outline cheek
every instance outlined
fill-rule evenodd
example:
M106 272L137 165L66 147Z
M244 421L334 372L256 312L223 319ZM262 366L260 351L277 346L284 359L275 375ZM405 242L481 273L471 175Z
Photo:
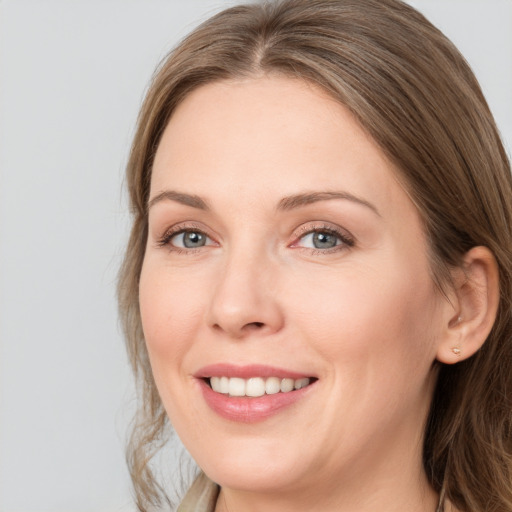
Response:
M185 370L186 362L193 340L198 338L199 325L203 317L202 307L198 298L197 287L190 287L190 280L186 280L177 273L172 273L164 267L149 260L144 263L139 286L139 296L141 316L145 340L154 380L167 414L177 431L186 432L189 428L190 418L198 417L201 413L196 410L198 404L193 404L182 391L184 383L188 382L190 377ZM202 431L203 426L199 423L197 436L207 435Z
M309 341L324 358L335 364L348 365L351 369L364 368L366 372L371 365L379 369L379 373L397 371L401 374L408 373L421 365L427 369L435 357L436 304L437 298L434 287L427 272L410 264L398 269L366 266L363 272L358 268L345 269L337 274L332 272L322 280L319 275L304 284L300 292L293 295L294 308L297 312L297 322L302 332L307 332Z
M190 280L186 280L175 273L171 273L149 262L144 264L141 275L139 290L139 296L141 316L144 334L153 369L156 374L158 365L166 366L175 364L186 350L189 340L194 338L203 315L201 304L196 286L190 286Z

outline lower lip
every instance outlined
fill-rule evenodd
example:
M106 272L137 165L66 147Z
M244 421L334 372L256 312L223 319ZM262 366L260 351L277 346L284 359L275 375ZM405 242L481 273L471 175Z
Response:
M227 395L215 392L211 388L203 379L199 380L201 390L204 398L207 404L215 413L224 418L231 421L245 423L254 423L263 421L275 415L300 400L308 393L315 383L312 383L304 388L286 393L280 392L275 394L265 395L258 397L231 397Z

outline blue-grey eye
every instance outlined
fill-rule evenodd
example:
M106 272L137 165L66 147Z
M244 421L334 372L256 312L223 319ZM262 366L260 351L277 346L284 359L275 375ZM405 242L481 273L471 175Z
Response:
M300 246L317 249L329 249L341 244L340 236L336 234L324 231L314 231L302 236Z
M313 235L313 244L316 248L323 249L335 247L338 244L339 240L337 236L333 234L329 233L321 232L315 232Z
M207 244L208 238L204 233L197 231L185 231L178 233L172 237L171 241L174 246L182 248L197 248L205 246Z

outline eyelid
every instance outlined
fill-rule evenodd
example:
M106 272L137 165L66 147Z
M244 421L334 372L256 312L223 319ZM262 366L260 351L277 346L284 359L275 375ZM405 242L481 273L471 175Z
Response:
M331 251L335 251L342 250L355 245L355 238L345 229L327 222L319 222L307 223L298 228L293 234L294 240L289 246L293 248L317 251L323 253L327 253ZM318 249L303 247L297 244L305 237L316 232L325 232L337 236L341 242L333 247L325 249Z
M214 245L218 245L214 237L209 234L207 229L194 222L181 222L166 229L162 235L157 238L156 243L157 247L167 247L171 250L184 251L193 251ZM197 232L203 234L206 238L215 244L207 244L203 246L195 248L185 248L176 246L171 244L172 238L179 234L189 232Z

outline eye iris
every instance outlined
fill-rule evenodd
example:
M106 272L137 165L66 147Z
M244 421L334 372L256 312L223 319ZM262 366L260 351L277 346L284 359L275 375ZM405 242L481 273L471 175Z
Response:
M318 232L313 234L313 244L316 248L321 249L325 249L335 247L337 244L337 237L332 234L324 232Z
M206 238L202 233L196 232L187 232L183 234L183 243L186 248L192 248L205 246Z

